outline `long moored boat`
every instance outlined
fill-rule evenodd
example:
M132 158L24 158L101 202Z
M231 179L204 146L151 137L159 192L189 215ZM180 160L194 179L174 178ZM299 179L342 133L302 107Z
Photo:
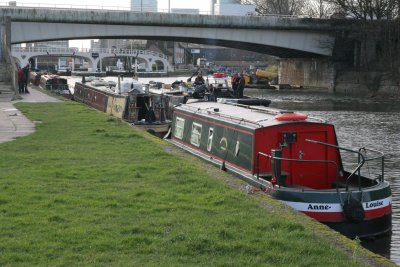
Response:
M48 90L49 90L62 96L66 98L71 99L72 95L69 89L68 83L66 78L57 75L47 74L33 74L35 75L31 75L31 80L33 84L38 85L43 89ZM37 80L39 80L39 84L37 84Z
M265 107L253 107L236 104L227 104L211 102L195 102L177 106L174 111L170 142L238 176L253 186L260 189L293 208L304 213L349 237L367 237L391 232L392 202L390 185L384 178L383 168L384 158L380 152L366 149L353 150L341 147L338 144L334 126L322 120L309 117L303 114L282 111ZM350 171L345 171L340 153L344 151L355 155L356 166ZM369 170L376 165L373 174Z
M136 127L140 128L158 135L163 136L168 130L170 126L170 122L169 117L171 113L169 104L173 96L151 94L139 91L132 90L133 91L116 92L108 87L104 86L95 87L95 86L77 82L74 88L74 100L80 102L106 113L129 122ZM131 84L128 83L128 90L131 90Z

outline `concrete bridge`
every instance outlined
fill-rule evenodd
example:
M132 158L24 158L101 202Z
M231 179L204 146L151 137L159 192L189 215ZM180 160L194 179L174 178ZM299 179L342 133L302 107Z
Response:
M10 44L67 39L99 39L103 38L150 39L180 41L223 46L260 52L280 57L290 58L311 57L328 57L332 55L334 40L331 32L337 29L331 26L329 21L276 16L266 17L244 16L214 16L159 13L138 13L126 11L87 10L67 9L2 7L0 11L0 19L5 23L6 17L10 17Z
M1 27L0 32L2 38L0 58L4 58L8 48L13 44L42 41L81 39L149 39L187 42L228 47L258 52L280 57L280 70L279 79L280 83L284 83L316 87L323 87L335 90L339 75L345 67L363 67L367 61L372 62L380 57L380 36L373 32L362 40L357 35L361 28L356 21L348 20L326 20L318 19L272 16L261 17L253 16L219 16L158 13L138 13L127 11L67 9L58 8L1 7L0 12ZM351 34L357 37L352 39Z
M96 49L86 49L64 48L47 48L25 47L12 47L11 51L11 55L16 58L20 66L24 66L28 63L30 59L40 56L72 57L70 58L80 57L85 58L89 63L92 70L102 69L102 59L110 57L130 57L138 61L132 63L144 63L146 71L152 71L153 64L155 64L158 70L162 70L167 72L172 69L167 56L161 53L147 50L127 49L102 48ZM71 67L74 68L74 63Z

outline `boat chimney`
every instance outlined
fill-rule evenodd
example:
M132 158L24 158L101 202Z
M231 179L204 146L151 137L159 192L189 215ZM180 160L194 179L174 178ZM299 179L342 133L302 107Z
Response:
M118 82L116 88L116 93L119 94L120 94L121 90L121 78L119 74L118 77Z
M280 149L273 149L272 151L271 149L271 153L272 159L271 157L271 162L272 176L273 174L272 180L276 182L280 188L280 186L285 186L285 179L286 178L282 177L281 170L281 166L282 150Z

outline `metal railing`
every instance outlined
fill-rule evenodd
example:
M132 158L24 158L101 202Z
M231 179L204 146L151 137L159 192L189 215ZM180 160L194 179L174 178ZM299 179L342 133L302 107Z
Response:
M0 6L6 7L17 8L45 8L66 9L78 9L87 10L85 9L94 10L107 10L114 11L112 10L121 11L130 11L130 6L105 6L93 5L89 5L81 4L83 5L69 4L62 4L40 3L25 3L18 1L0 1Z
M361 169L367 161L368 162L374 160L380 159L381 161L381 174L379 177L379 181L383 182L384 180L384 155L382 152L375 150L363 148L361 148L357 151L351 149L345 148L330 144L313 140L307 139L305 141L334 148L356 154L358 155L358 162L356 167L350 174L347 178L346 181L346 188L348 188L348 184L351 178L357 173L358 177L358 185L360 192L361 190ZM370 158L366 158L361 152L362 150L367 151L368 151L379 154L378 156Z
M21 8L38 8L61 9L91 10L112 11L126 11L138 13L169 13L189 15L218 15L210 13L212 11L198 10L198 14L196 13L182 13L186 10L184 8L182 11L178 10L174 10L170 8L156 8L156 11L153 6L147 5L143 2L143 6L137 7L137 8L142 10L132 10L130 6L105 6L89 4L72 4L38 3L25 3L18 1L0 1L0 7ZM261 17L280 18L291 19L306 18L310 18L310 16L298 15L272 14L258 14L255 12L248 12L245 14L232 14L228 16L255 17ZM311 17L315 19L319 19L319 17Z
M319 163L330 164L334 166L335 166L336 180L336 189L338 192L339 188L339 168L336 162L335 161L327 160L307 160L295 159L279 157L272 156L262 152L258 152L257 157L257 165L256 163L257 170L257 179L260 179L260 168L259 164L260 160L260 156L263 156L272 160L277 160L293 162L308 163ZM275 170L272 170L272 173L275 174ZM279 185L280 187L280 182Z
M168 60L168 56L164 54L155 51L147 50L129 49L107 48L67 48L47 47L49 48L41 47L24 47L12 46L11 52L21 53L25 52L39 53L56 54L60 54L71 53L71 57L75 53L96 53L111 54L126 55L130 55L135 57L140 55L153 56Z
M350 173L346 179L345 184L346 191L348 190L349 186L350 179L357 174L357 187L361 192L361 184L362 186L361 177L361 169L367 161L380 160L381 168L381 173L378 177L379 181L382 182L384 181L384 154L381 152L376 150L361 148L357 151L322 142L316 141L315 140L305 139L308 142L326 146L349 152L354 153L358 155L358 162L356 168ZM257 179L260 179L260 156L268 158L272 160L277 160L294 162L309 163L321 163L330 164L335 166L336 178L336 190L339 191L339 168L338 164L334 161L328 160L306 160L277 157L261 152L258 152L256 165L257 171ZM371 152L377 154L377 156L371 157L365 157L360 151ZM272 170L272 174L276 174L276 170Z

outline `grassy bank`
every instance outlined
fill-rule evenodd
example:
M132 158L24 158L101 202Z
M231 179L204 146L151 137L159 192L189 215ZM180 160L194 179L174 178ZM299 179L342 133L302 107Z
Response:
M328 239L338 236L328 231L321 236L319 229L311 230L308 225L324 228L301 216L296 215L263 195L249 195L230 186L225 182L226 175L210 167L207 172L201 162L182 153L170 153L174 149L163 141L136 130L116 119L73 102L34 104L20 103L16 106L30 119L37 122L37 131L31 135L12 142L0 144L1 157L0 166L0 266L60 266L92 265L117 266L364 266L358 258L366 253L356 242L350 241L346 250L340 249L338 243ZM209 172L219 173L222 178L218 179L211 177Z

